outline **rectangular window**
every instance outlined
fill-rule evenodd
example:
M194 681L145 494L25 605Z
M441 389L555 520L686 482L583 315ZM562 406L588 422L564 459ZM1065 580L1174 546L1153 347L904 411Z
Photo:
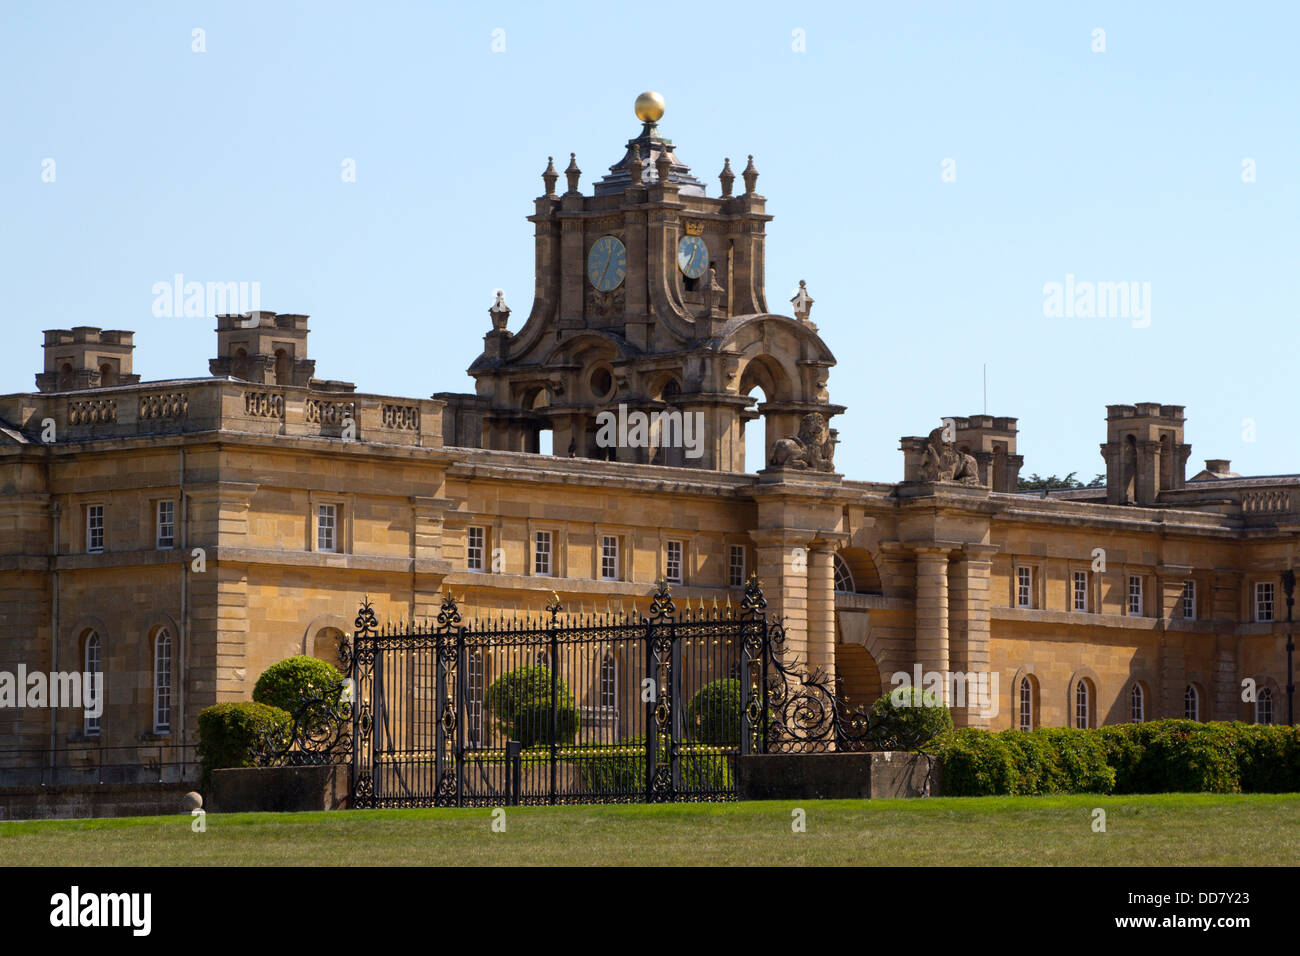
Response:
M1270 582L1257 582L1255 586L1255 621L1260 622L1270 622L1274 620L1274 584Z
M486 535L486 529L480 526L470 526L468 530L467 547L467 570L481 572L485 570Z
M601 578L607 580L617 580L619 576L619 542L616 536L604 535L601 540Z
M1088 572L1075 570L1073 574L1073 597L1072 606L1074 611L1081 612L1086 612L1088 608L1087 600L1088 584Z
M728 580L731 587L743 587L745 582L746 562L746 554L744 545L732 544L729 550Z
M1135 575L1130 575L1128 589L1128 616L1141 616L1143 612L1143 581L1141 576Z
M534 566L534 574L541 576L551 576L553 572L553 537L551 531L537 531L535 535Z
M175 526L175 502L171 500L162 500L157 502L156 525L156 548L161 549L169 549L174 546Z
M665 578L668 583L682 584L683 580L683 542L669 539L666 543Z
M86 550L91 553L101 553L104 549L104 505L89 505L86 510Z
M323 552L337 552L337 505L331 504L319 504L317 518L317 550Z
M1196 584L1194 580L1188 580L1184 582L1181 601L1182 605L1182 619L1191 621L1196 620Z
M1033 581L1032 568L1026 567L1017 567L1017 607L1024 608L1033 608Z

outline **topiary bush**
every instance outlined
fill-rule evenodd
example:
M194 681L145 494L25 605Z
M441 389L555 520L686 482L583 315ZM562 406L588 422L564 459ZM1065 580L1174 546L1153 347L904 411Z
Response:
M489 686L484 699L485 706L506 738L520 741L524 748L550 744L552 703L552 677L550 668L543 664L518 667L502 675ZM563 680L556 681L556 744L564 744L574 741L579 725L579 715L572 695Z
M252 766L252 750L269 734L276 731L287 733L293 718L288 712L280 708L257 702L237 702L219 704L205 708L198 716L199 739L197 754L202 765L203 783L205 787L209 783L211 771L217 769Z
M869 713L873 725L879 724L882 730L873 737L876 748L883 750L919 751L923 749L937 736L953 729L951 711L941 703L927 703L923 689L915 686L899 687L881 696L872 704Z
M688 705L686 715L686 731L692 740L715 746L738 746L740 742L742 698L740 680L727 678L713 681L696 693Z
M257 680L253 693L253 701L295 713L305 700L316 695L334 691L344 679L339 670L329 663L314 657L299 655L282 660L268 667Z

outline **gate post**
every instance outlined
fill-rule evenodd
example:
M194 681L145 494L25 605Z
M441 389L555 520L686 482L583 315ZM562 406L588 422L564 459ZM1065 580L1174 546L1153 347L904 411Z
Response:
M550 662L551 682L550 693L551 697L550 716L550 759L549 804L555 804L557 799L558 749L557 741L558 731L558 635L555 617L553 614L550 625Z

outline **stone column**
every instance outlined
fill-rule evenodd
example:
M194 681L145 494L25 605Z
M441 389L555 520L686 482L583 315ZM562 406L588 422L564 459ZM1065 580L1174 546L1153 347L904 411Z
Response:
M935 671L943 674L949 670L949 637L948 548L920 546L915 549L916 557L916 660L921 666L922 672Z
M989 584L993 554L999 549L989 545L967 544L962 547L960 556L954 567L950 585L950 664L954 670L976 675L976 680L964 683L965 706L952 710L955 726L988 728L991 714L1001 706L1004 696L1000 678L995 686L990 669L990 643Z
M820 667L827 676L830 686L835 687L835 643L836 637L834 581L834 557L836 542L820 536L811 543L808 566L807 585L807 632L808 662L810 671Z
M813 533L788 529L767 529L749 532L756 544L758 573L768 605L767 613L770 620L783 615L788 660L808 661L808 547Z

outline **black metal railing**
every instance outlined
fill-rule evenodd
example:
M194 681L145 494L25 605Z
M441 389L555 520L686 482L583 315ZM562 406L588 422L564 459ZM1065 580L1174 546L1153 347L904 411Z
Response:
M195 745L169 743L105 746L89 741L85 743L63 747L0 750L0 786L56 786L90 784L191 783L198 781L200 770Z
M344 685L303 703L289 724L269 732L256 757L261 766L348 764L353 807L463 806L735 799L738 757L752 753L812 753L911 748L921 743L912 722L846 705L821 670L807 671L787 649L781 621L769 621L760 582L752 575L739 606L683 608L679 613L668 586L660 580L646 615L619 612L568 617L555 593L543 618L466 625L454 597L446 595L434 625L380 626L368 600L361 606L352 638L339 651L349 676Z
M660 582L647 615L616 613L568 616L554 594L545 618L465 626L455 599L445 597L435 626L380 627L368 602L362 606L353 640L344 651L353 686L351 743L354 806L364 807L715 800L734 799L736 757L762 747L762 731L751 715L762 712L763 662L767 623L757 579L749 583L740 607L686 608L679 614L666 584Z

